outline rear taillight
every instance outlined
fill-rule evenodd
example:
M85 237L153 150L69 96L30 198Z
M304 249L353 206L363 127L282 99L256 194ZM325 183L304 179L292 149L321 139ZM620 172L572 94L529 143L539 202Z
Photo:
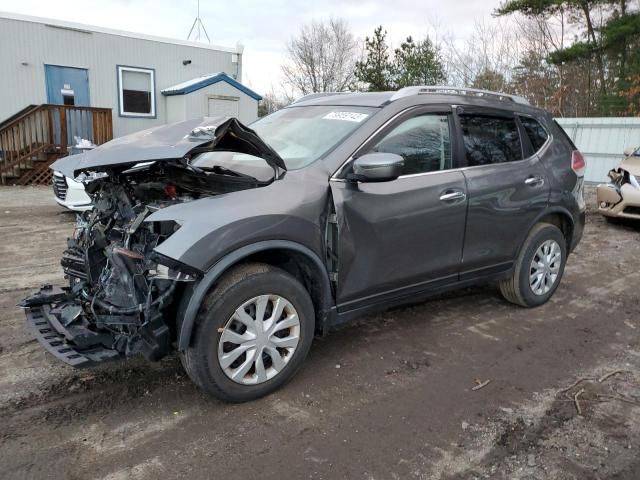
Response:
M574 172L580 177L584 176L585 169L586 167L586 163L584 157L580 151L575 150L572 152L571 163L571 167Z

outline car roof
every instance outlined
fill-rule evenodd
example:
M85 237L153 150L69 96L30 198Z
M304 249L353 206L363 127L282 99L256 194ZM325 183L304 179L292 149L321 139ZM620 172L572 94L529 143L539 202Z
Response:
M458 89L454 87L434 87L434 91L420 91L420 87L408 87L397 91L371 92L354 92L342 93L332 92L312 94L303 97L292 103L289 107L308 106L345 106L372 107L381 108L391 104L398 104L402 106L437 104L484 107L535 115L546 114L544 110L530 105L524 98L501 93L469 89ZM460 90L456 92L450 92L446 90Z
M293 102L292 105L299 106L322 105L380 107L388 103L395 92L386 91L388 92L352 92L346 93L330 92L319 94L313 94L307 95Z

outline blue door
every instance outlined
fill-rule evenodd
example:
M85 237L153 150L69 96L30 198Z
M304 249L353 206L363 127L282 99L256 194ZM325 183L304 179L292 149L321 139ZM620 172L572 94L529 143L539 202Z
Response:
M47 94L47 102L51 104L65 105L71 107L75 106L86 107L90 106L88 75L87 69L54 65L45 65L45 74ZM84 115L77 111L67 110L66 121L66 138L62 140L61 135L59 112L54 112L54 142L59 145L74 145L74 136L86 137L91 130L91 118L89 112Z
M47 92L47 103L81 106L90 106L88 76L88 71L85 69L53 65L45 65L45 73Z

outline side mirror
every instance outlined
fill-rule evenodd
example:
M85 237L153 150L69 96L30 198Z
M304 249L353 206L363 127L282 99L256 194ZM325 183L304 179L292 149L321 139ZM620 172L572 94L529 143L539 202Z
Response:
M363 155L355 160L353 166L353 174L350 175L350 179L362 182L379 182L395 180L401 175L404 165L404 159L399 155L392 153L375 152Z
M623 153L624 157L627 157L635 155L640 155L640 153L635 150L640 150L638 147L629 147L625 149Z

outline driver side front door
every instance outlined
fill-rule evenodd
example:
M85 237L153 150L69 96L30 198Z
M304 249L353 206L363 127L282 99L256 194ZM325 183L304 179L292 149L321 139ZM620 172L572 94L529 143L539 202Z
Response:
M332 179L330 185L336 209L339 237L337 293L338 311L345 312L409 295L457 280L461 261L467 207L465 178L457 166L453 118L449 107L434 108L430 107L407 112L366 143L354 157L373 151L396 153L406 160L402 175L393 181L371 183L353 181L346 179Z

